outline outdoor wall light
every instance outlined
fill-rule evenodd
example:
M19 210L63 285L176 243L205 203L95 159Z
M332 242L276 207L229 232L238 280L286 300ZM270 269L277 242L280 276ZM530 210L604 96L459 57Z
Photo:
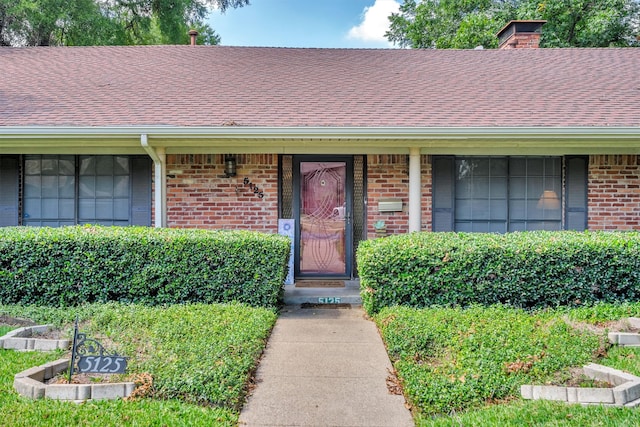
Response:
M236 158L231 155L226 155L225 158L225 167L224 171L227 178L236 176Z

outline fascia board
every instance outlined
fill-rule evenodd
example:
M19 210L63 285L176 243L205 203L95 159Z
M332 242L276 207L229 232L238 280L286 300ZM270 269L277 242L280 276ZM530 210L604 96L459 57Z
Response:
M605 137L640 138L640 127L545 127L260 127L238 126L206 127L156 126L71 127L59 126L30 126L28 127L0 127L0 138L35 138L64 137L75 138L79 137L110 138L134 138L139 142L139 135L146 134L151 138L169 138L178 136L184 138L216 138L265 139L323 139L328 138L351 139L466 139L490 139L519 138L536 139L559 138L600 138Z
M371 128L349 127L341 128L319 127L188 127L154 126L76 127L36 127L0 127L0 153L26 152L93 152L144 153L140 145L140 135L147 134L150 147L165 147L168 154L205 153L276 153L343 154L408 153L410 147L420 148L422 154L546 154L550 155L571 154L640 154L640 127L466 127L446 128L387 127Z

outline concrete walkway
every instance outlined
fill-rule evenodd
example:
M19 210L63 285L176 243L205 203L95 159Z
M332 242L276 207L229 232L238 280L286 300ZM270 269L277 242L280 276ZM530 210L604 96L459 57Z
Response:
M336 309L287 307L283 311L274 328L256 375L257 385L240 415L240 426L384 426L401 427L414 425L402 395L395 395L389 392L386 381L391 367L385 348L374 323L365 319L363 311L360 307Z

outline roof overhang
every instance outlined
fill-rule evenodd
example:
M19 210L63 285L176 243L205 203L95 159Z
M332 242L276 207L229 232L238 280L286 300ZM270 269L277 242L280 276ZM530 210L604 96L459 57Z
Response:
M287 154L408 154L411 147L420 148L422 154L477 155L518 155L615 154L640 154L640 126L626 127L262 127L236 126L206 127L145 126L80 127L50 126L30 126L26 127L0 127L0 154L146 154L141 144L141 135L146 135L150 147L163 147L167 154L264 153Z

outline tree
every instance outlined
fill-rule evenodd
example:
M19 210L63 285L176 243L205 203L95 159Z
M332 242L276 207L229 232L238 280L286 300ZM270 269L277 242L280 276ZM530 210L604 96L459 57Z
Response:
M541 47L609 47L638 46L638 23L640 19L640 2L636 0L597 0L528 0L519 9L519 19L542 19L547 20L541 36Z
M486 48L496 48L498 42L496 34L508 21L515 19L543 19L548 21L543 28L540 47L639 46L637 37L640 18L640 0L425 0L421 1L407 0L401 5L400 12L390 15L390 28L386 35L387 39L401 47L424 48L473 48L480 45Z
M122 37L117 28L101 5L92 0L0 0L0 45L9 46L23 45L34 46L42 46L68 44L72 45L103 44L117 44L118 39Z
M242 7L249 4L249 0L0 0L0 45L10 46L69 45L171 44L185 44L189 41L188 30L194 28L200 32L199 43L215 44L219 43L219 38L212 28L204 22L209 9L214 7L224 11L230 8Z

